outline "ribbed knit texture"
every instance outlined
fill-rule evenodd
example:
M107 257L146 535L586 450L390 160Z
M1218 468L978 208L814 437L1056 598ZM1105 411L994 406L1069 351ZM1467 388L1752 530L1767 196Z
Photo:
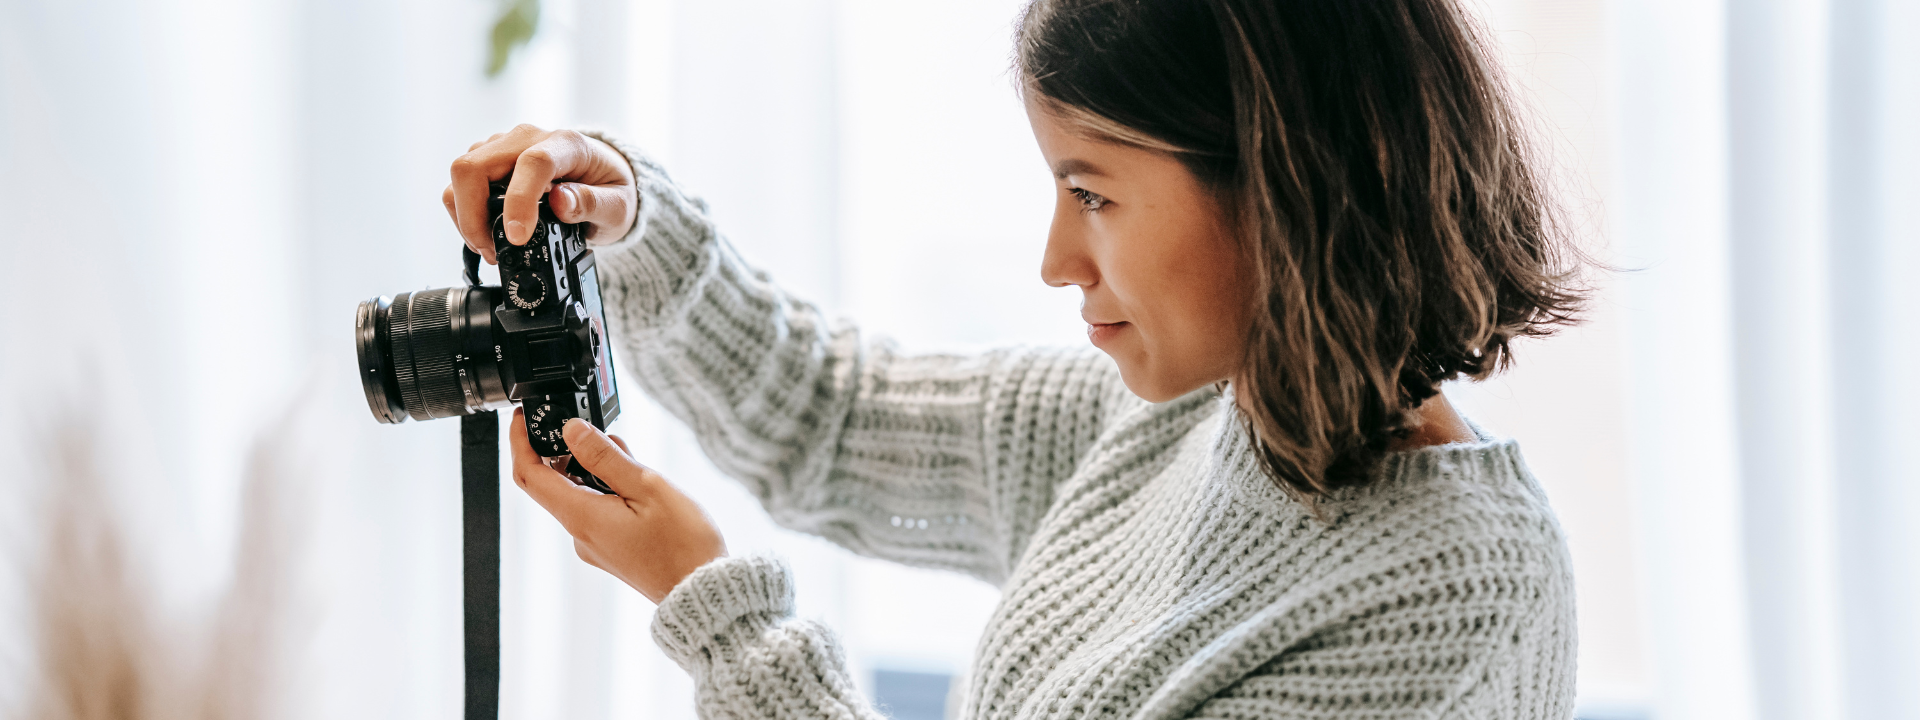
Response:
M607 310L637 384L693 429L711 460L746 486L782 526L821 536L863 555L967 573L1002 587L1003 597L979 645L962 706L964 718L1564 718L1572 716L1575 637L1573 586L1564 538L1543 494L1512 441L1493 438L1391 454L1373 485L1341 492L1323 505L1329 522L1318 521L1261 475L1230 399L1207 389L1167 403L1147 404L1127 392L1111 362L1095 349L1016 349L976 355L905 355L824 318L744 264L715 231L704 209L635 149L597 133L628 156L638 177L642 212L630 236L598 252ZM703 718L879 718L854 688L832 631L793 616L790 573L777 559L747 557L716 560L674 588L655 614L654 638L695 680Z

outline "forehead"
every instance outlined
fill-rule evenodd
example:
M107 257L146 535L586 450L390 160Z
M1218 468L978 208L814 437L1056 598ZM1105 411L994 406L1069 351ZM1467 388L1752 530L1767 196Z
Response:
M1057 179L1074 178L1139 179L1144 175L1190 174L1169 145L1083 111L1063 108L1026 92L1023 102L1037 142L1050 170ZM1134 135L1149 145L1136 144ZM1109 135L1109 130L1121 135Z
M1033 132L1043 154L1047 157L1050 167L1059 159L1075 154L1091 142L1071 132L1066 121L1030 93L1026 93L1023 104Z
M1108 186L1129 185L1138 183L1191 185L1193 180L1185 165L1170 154L1116 142L1091 138L1075 130L1068 121L1029 100L1027 107L1036 140L1049 169L1056 179L1097 180Z
M1026 102L1027 113L1042 154L1055 178L1110 176L1115 166L1125 163L1128 154L1141 153L1139 149L1087 137L1073 128L1069 122L1030 98Z

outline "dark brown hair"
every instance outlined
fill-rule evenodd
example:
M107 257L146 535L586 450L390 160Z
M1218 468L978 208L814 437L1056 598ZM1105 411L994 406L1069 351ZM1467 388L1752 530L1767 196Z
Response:
M1224 198L1259 283L1246 360L1232 387L1262 467L1282 488L1311 505L1338 487L1364 485L1392 440L1416 429L1416 409L1450 378L1484 378L1509 363L1511 338L1544 335L1573 320L1583 298L1577 275L1584 262L1559 217L1507 89L1476 29L1453 0L1035 0L1019 20L1016 66L1024 93L1089 137L1167 152L1179 158Z

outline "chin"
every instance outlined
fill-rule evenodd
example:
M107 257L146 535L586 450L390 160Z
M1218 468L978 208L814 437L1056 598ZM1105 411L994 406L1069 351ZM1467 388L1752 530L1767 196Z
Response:
M1129 367L1127 363L1120 363L1120 370L1123 382L1133 394L1151 403L1162 403L1178 398L1207 384L1156 377L1153 373Z

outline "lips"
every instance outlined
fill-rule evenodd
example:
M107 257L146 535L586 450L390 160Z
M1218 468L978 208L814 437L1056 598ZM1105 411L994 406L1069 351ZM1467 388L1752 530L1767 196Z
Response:
M1082 319L1087 323L1087 331L1090 342L1097 347L1112 340L1131 328L1131 324L1126 321L1101 316L1090 309L1087 303L1083 303L1081 310Z
M1097 347L1112 340L1127 330L1131 328L1131 324L1126 322L1119 322L1115 323L1088 323L1088 333L1089 341Z

